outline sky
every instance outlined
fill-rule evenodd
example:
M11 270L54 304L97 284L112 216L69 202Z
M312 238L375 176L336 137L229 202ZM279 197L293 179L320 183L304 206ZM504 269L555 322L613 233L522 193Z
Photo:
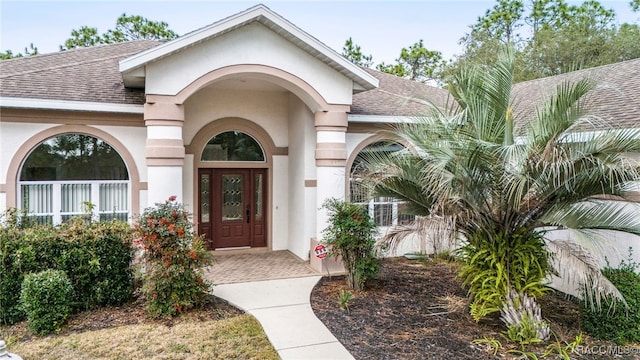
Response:
M472 0L356 1L290 1L263 1L262 3L294 24L338 52L342 51L345 40L351 37L356 44L360 45L364 54L372 54L374 64L394 62L403 47L408 47L423 38L426 49L441 51L444 58L449 59L463 51L458 41L485 11L493 6L496 1ZM166 21L172 30L181 35L205 26L253 6L260 2L203 0L195 1L141 1L98 0L64 1L0 0L0 51L24 52L25 47L33 43L41 53L57 52L60 44L70 37L71 29L77 29L84 25L97 28L102 33L115 27L116 19L123 13L130 15L140 15L154 21ZM614 9L619 23L640 23L640 13L632 13L628 0L599 1L608 8Z

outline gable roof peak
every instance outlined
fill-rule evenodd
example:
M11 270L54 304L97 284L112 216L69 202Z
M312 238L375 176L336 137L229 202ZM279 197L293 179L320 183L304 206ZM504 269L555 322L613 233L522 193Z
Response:
M251 23L258 22L286 39L350 79L354 81L354 90L360 91L373 89L378 86L378 80L373 76L360 68L326 45L270 9L263 4L258 4L245 10L188 33L173 40L120 61L119 68L126 84L130 81L127 75L148 64L178 52L186 48L220 36Z

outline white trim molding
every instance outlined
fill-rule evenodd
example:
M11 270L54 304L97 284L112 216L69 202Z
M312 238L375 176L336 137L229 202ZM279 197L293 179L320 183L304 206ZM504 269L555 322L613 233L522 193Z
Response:
M420 117L416 116L401 116L379 115L370 115L352 114L348 114L348 121L355 123L411 123L416 121Z

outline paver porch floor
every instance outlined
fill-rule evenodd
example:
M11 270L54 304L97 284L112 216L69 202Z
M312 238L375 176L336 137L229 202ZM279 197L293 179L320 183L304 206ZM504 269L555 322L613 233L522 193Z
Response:
M225 284L303 277L310 276L323 275L311 269L308 262L300 259L288 251L270 251L241 254L234 254L214 253L214 261L213 265L205 269L205 277L215 284Z

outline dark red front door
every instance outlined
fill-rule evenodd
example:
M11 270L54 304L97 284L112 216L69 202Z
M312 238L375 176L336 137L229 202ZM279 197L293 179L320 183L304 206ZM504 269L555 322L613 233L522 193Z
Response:
M199 196L198 233L205 238L208 249L244 247L261 247L266 246L266 205L266 169L199 169Z

